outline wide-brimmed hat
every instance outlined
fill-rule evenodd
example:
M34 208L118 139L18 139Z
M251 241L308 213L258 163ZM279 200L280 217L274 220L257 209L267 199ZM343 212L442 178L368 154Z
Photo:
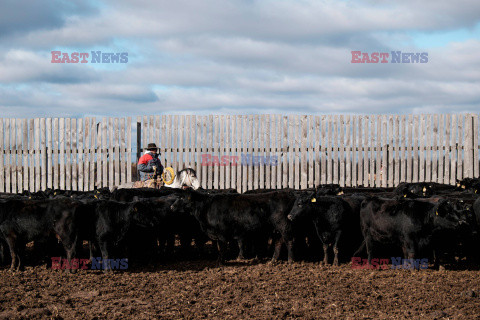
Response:
M147 150L151 150L153 149L157 150L159 149L156 145L155 143L149 143L145 149Z

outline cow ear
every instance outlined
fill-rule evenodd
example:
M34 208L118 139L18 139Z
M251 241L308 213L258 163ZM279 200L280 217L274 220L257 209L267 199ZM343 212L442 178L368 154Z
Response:
M316 198L312 198L311 201L312 202L316 202Z

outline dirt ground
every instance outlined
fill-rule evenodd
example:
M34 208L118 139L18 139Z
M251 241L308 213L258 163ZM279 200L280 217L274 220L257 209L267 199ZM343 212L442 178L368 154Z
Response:
M348 263L339 267L321 266L317 263L305 262L273 264L253 261L232 262L222 267L217 267L214 261L199 260L176 262L104 274L100 271L82 270L73 275L60 270L47 270L45 266L27 267L24 272L12 273L5 267L0 270L0 318L46 318L61 319L84 318L88 319L125 318L148 319L289 319L295 318L308 319L406 319L480 319L480 271L388 270L352 270Z

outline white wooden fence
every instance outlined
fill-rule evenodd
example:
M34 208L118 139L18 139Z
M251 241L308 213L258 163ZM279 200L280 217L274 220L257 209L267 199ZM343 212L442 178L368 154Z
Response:
M189 167L195 168L204 188L234 188L241 191L258 188L305 188L327 183L337 183L343 186L375 186L390 187L402 182L432 181L441 183L454 184L457 178L479 176L479 114L434 114L430 115L328 115L318 116L296 115L285 116L277 115L267 115L149 116L137 117L137 144L145 146L149 142L155 142L161 149L161 158L167 165L178 169ZM238 156L241 160L241 153L265 157L278 156L278 165L233 165L230 161L226 165L202 166L202 154L221 156Z
M70 190L91 190L98 187L110 187L137 179L132 174L132 150L136 150L138 158L148 142L154 142L160 147L162 163L179 170L185 167L195 168L204 188L234 188L241 191L257 188L305 188L327 183L338 183L343 186L394 186L401 182L431 181L454 184L457 179L479 176L479 114L434 114L430 115L324 115L320 116L294 115L285 116L279 115L170 115L137 117L137 130L133 127L131 118L74 119L66 118L0 119L0 192L15 192L43 190L47 188L58 188ZM218 156L221 163L222 156L238 156L237 165L227 160L223 165L205 166L201 155ZM271 159L277 156L278 164L242 165L242 154Z
M76 119L64 118L38 118L34 119L0 119L0 192L21 192L25 190L36 191L48 188L57 188L69 190L92 190L97 187L104 187L117 185L123 182L131 181L131 164L131 118L103 118L98 124L95 118Z

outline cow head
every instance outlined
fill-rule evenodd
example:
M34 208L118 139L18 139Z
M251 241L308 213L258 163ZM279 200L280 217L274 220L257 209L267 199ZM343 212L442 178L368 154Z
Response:
M194 205L195 196L195 192L189 188L184 190L182 194L179 195L177 199L170 207L171 210L174 211L189 210L193 209Z
M456 209L453 202L448 200L440 200L437 205L433 208L434 212L433 218L433 222L434 228L438 231L458 231L467 226L467 223L465 213L461 210Z
M306 214L311 206L312 204L316 203L316 194L313 192L307 192L309 193L304 193L297 195L297 196L290 212L287 217L290 221L293 221Z

